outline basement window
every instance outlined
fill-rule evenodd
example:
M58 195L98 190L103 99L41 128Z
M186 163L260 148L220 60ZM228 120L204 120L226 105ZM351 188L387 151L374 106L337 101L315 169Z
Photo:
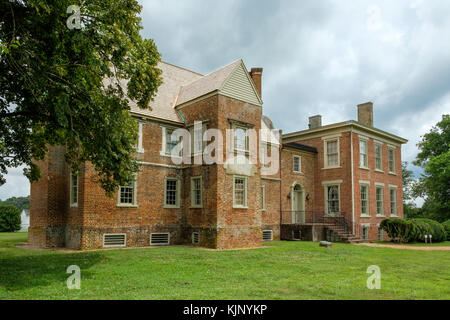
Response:
M170 233L151 233L150 238L150 245L169 245L170 243Z
M120 233L116 234L104 234L103 237L103 247L107 248L120 247L125 247L126 245L126 234L124 233Z
M273 231L271 230L263 230L263 241L273 241Z
M198 244L200 243L199 234L198 232L193 232L192 235L192 243L194 244Z

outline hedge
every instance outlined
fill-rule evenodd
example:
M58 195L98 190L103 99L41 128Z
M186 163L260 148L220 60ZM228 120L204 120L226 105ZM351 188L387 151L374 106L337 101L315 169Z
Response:
M442 224L444 227L447 233L447 240L449 240L450 242L450 220L448 220L442 223Z
M443 226L437 222L429 219L413 219L409 220L393 219L386 219L381 222L380 227L388 233L389 237L395 241L402 242L410 242L425 241L425 235L432 235L433 242L441 242L446 240L447 238L446 232Z
M20 230L21 220L21 213L19 209L14 206L5 205L1 205L3 206L0 206L0 232L12 232Z

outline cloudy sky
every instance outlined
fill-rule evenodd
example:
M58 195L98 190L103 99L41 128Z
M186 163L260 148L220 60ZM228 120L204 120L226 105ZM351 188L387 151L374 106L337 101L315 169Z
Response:
M408 139L409 143L403 147L403 160L411 162L417 153L416 144L421 136L440 120L442 114L450 112L450 4L448 0L379 1L309 0L296 1L218 0L166 0L162 1L142 0L143 36L154 39L165 61L205 74L210 72L239 58L243 59L248 68L263 67L263 89L264 113L272 119L276 126L286 133L307 128L308 116L322 114L324 125L356 118L356 105L368 101L374 102L374 121L376 127ZM18 169L12 169L7 177L7 183L0 187L0 199L29 194L29 184ZM418 175L421 169L410 166Z

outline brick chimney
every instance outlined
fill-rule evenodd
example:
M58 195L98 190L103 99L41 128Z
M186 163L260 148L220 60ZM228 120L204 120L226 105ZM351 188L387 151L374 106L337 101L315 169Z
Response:
M317 115L315 116L309 117L309 129L313 129L318 128L322 126L322 117L321 115Z
M261 99L262 97L262 76L263 68L252 68L249 74L253 81L256 89Z
M372 102L368 102L366 103L360 104L356 107L358 107L358 122L359 122L364 125L371 127L373 127L373 104Z

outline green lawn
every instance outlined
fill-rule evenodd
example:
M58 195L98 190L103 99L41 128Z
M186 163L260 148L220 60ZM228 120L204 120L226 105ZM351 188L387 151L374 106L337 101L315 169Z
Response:
M184 247L170 247L112 250L70 253L58 251L34 251L15 248L15 244L27 241L27 233L2 233L0 237L0 299L450 299L450 252L430 252L367 247L344 244L334 244L332 249L320 248L317 243L297 242L274 242L261 249L234 251L210 251ZM382 274L381 290L368 290L366 286L366 268L371 265L379 265ZM81 268L81 290L69 290L66 286L66 267L74 264Z
M445 242L426 244L421 242L413 243L397 243L382 241L376 241L377 244L397 245L416 246L423 246L442 247L450 247L450 241L443 241Z

